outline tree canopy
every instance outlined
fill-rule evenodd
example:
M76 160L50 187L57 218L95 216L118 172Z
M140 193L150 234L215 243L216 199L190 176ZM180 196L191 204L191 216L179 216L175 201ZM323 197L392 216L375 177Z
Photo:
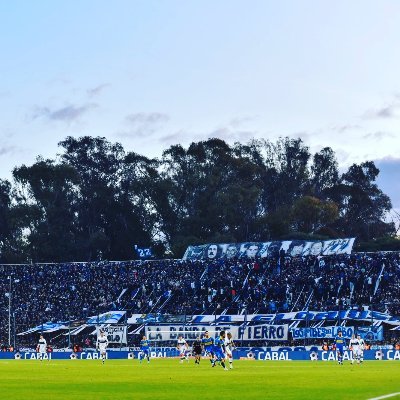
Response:
M68 137L59 144L61 153L53 159L37 158L35 163L29 166L23 165L14 167L12 182L0 179L0 259L4 262L88 261L102 259L131 259L135 257L134 245L152 246L161 257L166 249L176 257L180 257L187 245L196 243L249 241L277 239L290 236L319 237L334 237L355 236L361 241L366 242L395 234L394 224L385 221L385 216L392 206L389 197L380 190L376 183L379 170L372 161L351 165L346 172L340 175L334 151L329 146L312 155L301 139L281 138L275 142L258 140L230 145L219 138L191 143L187 149L178 144L167 148L159 159L151 159L133 152L128 152L118 143L111 143L106 138L85 136L80 138Z

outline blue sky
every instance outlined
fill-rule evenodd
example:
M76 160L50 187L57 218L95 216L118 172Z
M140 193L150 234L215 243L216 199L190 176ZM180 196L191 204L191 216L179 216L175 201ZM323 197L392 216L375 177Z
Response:
M329 145L336 151L342 168L367 159L375 159L383 172L379 182L391 197L395 207L400 208L400 55L398 41L400 34L400 1L310 1L238 1L234 0L140 1L21 1L0 2L0 176L9 178L12 166L32 163L37 155L55 157L58 142L67 136L98 135L120 142L128 149L150 156L159 156L168 145L216 137L232 142L236 140L246 141L254 137L274 139L280 136L302 137L312 152Z

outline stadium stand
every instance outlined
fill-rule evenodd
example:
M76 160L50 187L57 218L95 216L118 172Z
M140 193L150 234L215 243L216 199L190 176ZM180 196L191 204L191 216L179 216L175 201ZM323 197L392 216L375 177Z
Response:
M12 312L15 317L15 332L20 332L47 321L66 321L83 320L90 316L113 310L126 310L128 315L134 313L162 313L179 315L212 314L274 313L310 309L323 311L344 308L362 309L368 307L395 315L400 315L400 252L326 256L288 257L282 254L266 259L241 259L206 261L188 261L174 260L76 263L54 264L0 265L0 310L0 339L2 343L7 342L9 292L11 286L12 300Z

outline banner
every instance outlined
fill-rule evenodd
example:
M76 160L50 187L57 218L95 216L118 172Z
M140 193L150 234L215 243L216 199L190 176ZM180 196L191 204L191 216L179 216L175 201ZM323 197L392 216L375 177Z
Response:
M136 245L134 245L135 252L136 252L138 257L141 259L147 259L152 257L152 253L151 248L140 248Z
M124 316L126 312L127 311L111 311L97 315L89 317L87 321L86 320L86 324L109 324L118 323Z
M301 311L272 314L214 315L191 315L133 314L126 322L131 325L149 323L153 324L162 322L170 324L176 328L177 322L182 323L190 323L196 325L204 325L209 324L230 326L233 324L240 324L245 322L270 323L274 324L295 321L311 321L315 322L326 321L363 321L369 324L380 322L394 326L400 327L400 317L380 312L368 310L360 311L349 309L351 310L315 311ZM69 326L70 330L69 334L78 334L89 325L96 325L117 324L125 315L126 311L111 311L99 315L90 317L87 321L81 320L71 322ZM53 332L63 329L68 329L68 323L56 323L49 322L39 325L17 335L25 335L41 331L46 332ZM380 335L379 330L375 331ZM185 325L185 330L189 327Z
M65 329L69 329L65 325L65 323L60 323L46 322L46 323L39 325L24 332L17 334L18 336L30 334L37 332L49 333L59 331L57 330Z
M364 340L369 341L382 341L383 339L383 326L360 326L362 327L357 327L356 332L356 334L361 336Z
M328 311L301 311L272 314L259 314L237 315L192 315L190 322L199 324L204 323L214 323L218 324L223 323L238 322L267 322L290 321L329 321L348 320L372 322L381 321L388 324L395 325L400 325L400 317L394 316L380 312L367 310L363 311L352 310Z
M180 315L160 314L154 314L148 313L150 314L134 314L127 320L128 324L133 324L154 323L184 323L190 320L191 316Z
M310 327L306 328L291 328L290 331L292 335L293 339L318 338L325 338L330 339L338 337L338 332L341 331L344 338L349 340L355 332L354 327L342 326L329 326L327 327L322 327L314 328Z
M288 340L288 325L275 325L261 324L263 325L245 326L241 326L237 328L238 335L233 337L238 339L236 340L253 341L251 340L260 341L284 341Z
M238 349L233 352L233 357L235 360L243 358L258 360L262 362L275 361L307 360L311 362L311 360L325 362L330 361L337 362L337 351L273 351L269 350L245 351ZM99 352L87 351L77 353L67 352L55 352L46 354L44 359L61 360L70 360L75 363L81 360L93 360L96 362L102 358ZM376 361L385 360L396 361L400 362L400 350L395 350L370 350L364 351L364 360ZM19 352L0 352L0 359L12 360L17 359L23 362L23 360L36 360L42 356L34 351L23 351ZM128 351L107 351L107 359L138 359L139 349ZM163 350L161 347L150 351L150 358L157 358L177 357L179 353L177 349ZM345 350L343 356L344 361L350 361L352 358L352 351Z
M145 334L148 340L153 341L153 340L162 341L172 341L176 340L181 336L186 340L195 340L197 336L201 336L207 331L209 332L211 337L216 337L222 330L231 332L234 338L238 337L237 336L237 327L226 325L213 326L205 325L194 325L190 326L174 325L160 325L156 326L145 326Z
M338 239L323 241L307 241L303 240L283 241L259 242L232 243L218 244L217 243L193 246L188 247L183 257L183 260L198 260L203 259L207 260L222 259L230 259L235 257L242 258L253 258L258 257L262 258L269 257L278 257L282 250L286 256L294 257L297 256L347 254L351 254L355 238L346 238L344 239Z
M262 325L248 326L237 326L225 325L211 326L207 325L185 326L172 325L154 326L145 326L145 334L149 340L166 341L177 340L180 335L187 340L195 340L197 336L202 336L206 330L208 331L212 337L218 336L220 331L232 332L233 340L256 341L260 340L265 341L284 341L288 339L288 325L276 325L260 324Z
M127 344L127 326L117 325L107 325L109 326L97 327L96 328L97 337L99 337L101 331L105 332L106 335L109 342L110 343Z

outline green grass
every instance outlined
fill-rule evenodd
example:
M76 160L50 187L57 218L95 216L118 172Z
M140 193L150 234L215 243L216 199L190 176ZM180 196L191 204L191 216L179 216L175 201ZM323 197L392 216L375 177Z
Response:
M185 399L220 399L224 398L237 399L367 399L400 391L400 362L392 361L374 361L366 362L360 366L347 364L340 366L333 362L292 361L286 362L256 361L235 361L233 370L225 371L220 367L211 368L209 362L203 359L199 367L192 362L181 364L175 359L155 359L148 363L141 364L136 360L108 360L104 366L97 360L55 360L48 362L17 360L0 361L0 393L2 399L97 399Z

